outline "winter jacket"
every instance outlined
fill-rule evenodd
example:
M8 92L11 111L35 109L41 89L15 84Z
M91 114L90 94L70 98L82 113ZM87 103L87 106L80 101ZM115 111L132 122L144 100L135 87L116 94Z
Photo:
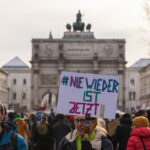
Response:
M119 146L118 150L126 150L128 140L130 136L131 128L131 124L132 122L130 118L121 118L120 121L121 124L118 126L117 127L113 136L112 135L112 139L114 150L118 149L117 148L117 144L119 144Z
M140 139L141 136L143 140L146 148L146 150L150 150L150 128L144 127L139 127L141 128L137 128L132 131L130 135L131 137L129 138L127 146L127 150L144 150L144 148L141 140Z
M33 143L36 144L36 150L52 150L53 148L53 129L51 125L49 124L45 124L45 125L44 127L40 126L42 127L38 126L41 124L39 122L36 126L35 130L33 134Z
M4 121L2 122L1 123L2 129L3 129L1 134L0 135L0 150L14 150L14 148L12 142L12 135L17 132L17 126L15 125L16 124L8 121ZM25 142L23 138L23 137L18 134L17 135L17 140L15 144L16 146L17 144L17 150L27 150L27 147Z
M58 150L58 145L62 138L68 134L71 130L71 126L70 128L69 124L67 124L64 120L60 120L55 124L54 129L54 134L56 142L56 150Z
M29 141L30 138L30 134L28 126L26 122L22 120L16 120L16 121L18 128L18 132L24 139L25 135L26 132L28 139Z
M58 150L77 150L76 142L77 130L73 130L75 131L69 133L60 141ZM103 135L102 132L98 131L100 130L95 129L95 133L96 133L94 140L93 140L90 142L92 146L92 149L97 150L101 150L101 143L102 145L101 136Z

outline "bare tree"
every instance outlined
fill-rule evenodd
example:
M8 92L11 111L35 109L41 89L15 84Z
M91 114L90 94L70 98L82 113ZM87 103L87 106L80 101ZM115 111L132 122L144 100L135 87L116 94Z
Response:
M147 49L148 47L148 53L150 56L150 0L144 0L143 7L144 12L143 15L144 23L140 29L141 32L140 32L142 36L141 35L142 41L144 41L144 44L145 42Z

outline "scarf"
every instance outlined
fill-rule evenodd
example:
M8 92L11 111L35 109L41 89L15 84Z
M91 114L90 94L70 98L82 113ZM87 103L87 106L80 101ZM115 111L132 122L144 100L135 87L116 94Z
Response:
M77 150L81 150L81 146L82 140L85 138L83 137L82 137L79 135L78 134L76 140ZM94 130L92 132L88 137L88 141L92 141L95 137L95 133L96 134Z

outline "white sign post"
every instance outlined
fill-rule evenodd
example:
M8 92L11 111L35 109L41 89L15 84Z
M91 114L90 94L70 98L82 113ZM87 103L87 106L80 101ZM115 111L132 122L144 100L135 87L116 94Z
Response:
M59 94L58 98L57 113L64 114L80 116L90 115L91 117L102 118L108 118L113 119L115 118L117 101L119 89L119 76L108 75L90 74L79 73L67 72L62 72L61 74L60 81Z

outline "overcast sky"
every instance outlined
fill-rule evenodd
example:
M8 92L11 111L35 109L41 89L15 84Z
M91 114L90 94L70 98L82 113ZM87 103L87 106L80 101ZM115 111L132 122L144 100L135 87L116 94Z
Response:
M107 39L120 38L126 40L126 59L128 62L127 66L131 65L141 58L150 58L147 47L143 43L141 37L140 28L144 25L143 12L143 0L0 0L0 55L0 67L16 56L20 58L29 65L29 61L31 60L31 42L32 38L48 38L50 30L52 32L53 38L62 38L63 34L66 30L66 24L68 23L72 24L76 19L76 14L80 8L82 14L85 14L82 18L85 24L90 23L93 25L91 31L94 32L95 38L102 39L106 38Z

